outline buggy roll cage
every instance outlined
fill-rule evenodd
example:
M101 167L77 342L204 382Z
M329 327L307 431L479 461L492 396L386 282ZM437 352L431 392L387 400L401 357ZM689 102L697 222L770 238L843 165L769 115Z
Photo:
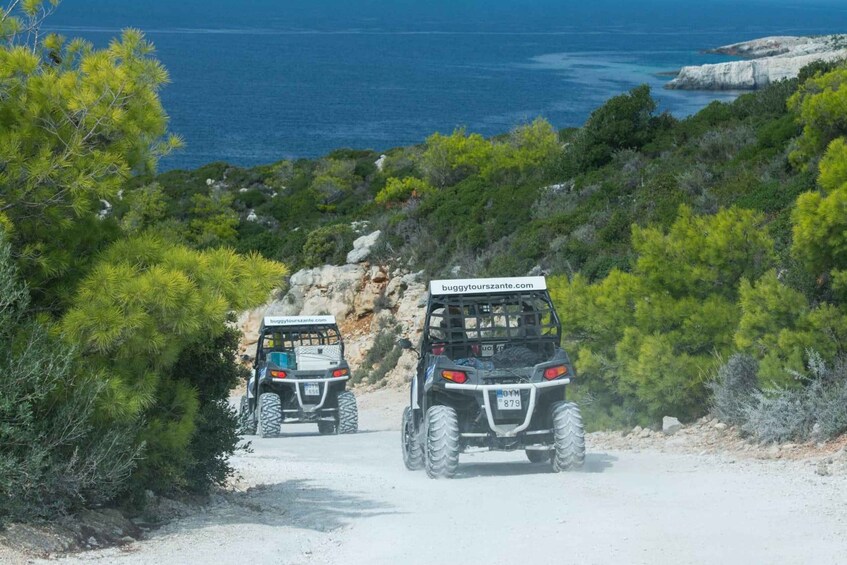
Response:
M267 352L284 352L293 350L297 346L340 345L342 359L344 355L344 344L334 316L328 315L316 316L266 316L263 320L259 333L256 362L265 361Z
M455 355L470 356L486 356L486 351L495 352L492 347L505 344L539 345L545 349L559 347L562 333L561 323L547 291L540 290L461 294L430 295L422 340L423 353L444 353L451 357Z

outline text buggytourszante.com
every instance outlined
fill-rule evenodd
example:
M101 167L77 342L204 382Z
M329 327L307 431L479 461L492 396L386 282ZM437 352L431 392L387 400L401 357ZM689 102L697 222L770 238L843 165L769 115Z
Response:
M432 281L429 289L433 295L477 293L487 293L527 291L547 290L545 277L512 277L510 278L472 279L438 280Z

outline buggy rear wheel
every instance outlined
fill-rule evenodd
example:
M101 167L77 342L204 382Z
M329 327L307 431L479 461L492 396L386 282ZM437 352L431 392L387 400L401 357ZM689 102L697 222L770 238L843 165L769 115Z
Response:
M403 458L406 468L412 471L421 470L424 466L424 454L417 431L414 424L414 419L411 407L407 406L404 410L402 418L401 435L401 446L403 454Z
M551 458L553 470L557 472L579 468L583 465L585 456L585 446L583 424L579 408L576 404L567 402L555 402L551 408L555 448Z
M270 392L260 393L259 400L259 426L260 436L264 438L277 436L279 434L282 421L282 410L280 397L275 393Z
M452 407L437 405L429 408L426 413L425 428L425 463L427 475L431 478L452 478L455 474L458 466L459 454L459 431L458 418L456 412Z
M246 395L242 395L240 401L238 417L239 427L239 433L245 435L255 435L257 426L256 421L253 414L250 413L249 408L249 400Z
M352 392L345 391L338 394L337 398L338 408L338 433L343 434L350 434L358 432L358 415L356 399Z

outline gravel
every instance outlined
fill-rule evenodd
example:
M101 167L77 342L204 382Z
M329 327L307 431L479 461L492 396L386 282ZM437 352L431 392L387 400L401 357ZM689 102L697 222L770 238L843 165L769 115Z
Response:
M360 398L360 434L345 436L320 436L311 425L290 426L279 439L253 439L253 453L240 455L232 461L242 476L232 492L218 496L201 511L156 530L147 541L65 557L57 563L179 564L188 563L319 564L548 563L834 563L843 561L847 546L847 510L843 504L847 475L816 473L817 463L787 458L759 459L721 451L699 455L691 452L699 447L689 426L668 437L658 434L589 434L585 468L580 472L553 474L548 465L529 463L522 452L463 454L456 479L435 481L403 467L397 430L406 392L383 390ZM712 435L727 434L704 422Z

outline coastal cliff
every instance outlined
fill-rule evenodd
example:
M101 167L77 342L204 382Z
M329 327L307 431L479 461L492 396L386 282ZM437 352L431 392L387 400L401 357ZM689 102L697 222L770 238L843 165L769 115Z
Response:
M696 66L683 67L675 78L666 85L667 89L699 90L755 90L777 81L796 77L804 66L819 61L832 61L840 59L847 59L847 34L811 37L775 36L725 46L706 51L709 53L741 57L746 60Z

